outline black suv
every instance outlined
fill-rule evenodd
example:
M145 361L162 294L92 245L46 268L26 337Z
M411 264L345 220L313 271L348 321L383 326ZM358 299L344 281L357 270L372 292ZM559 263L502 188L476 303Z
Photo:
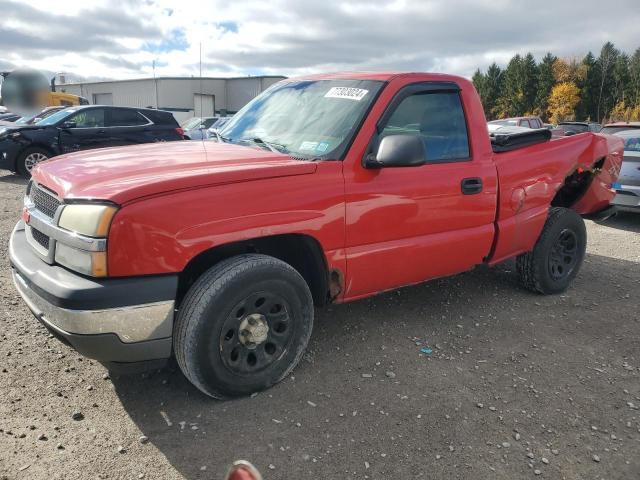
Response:
M150 109L104 106L76 106L63 109L32 125L0 126L0 168L8 169L28 177L33 166L39 162L60 154L89 149L164 141L184 140L183 132L170 112Z

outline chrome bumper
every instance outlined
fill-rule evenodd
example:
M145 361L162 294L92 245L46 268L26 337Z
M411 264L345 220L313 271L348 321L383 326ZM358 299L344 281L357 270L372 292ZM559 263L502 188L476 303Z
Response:
M13 278L16 288L32 312L44 323L50 328L62 335L71 334L92 335L110 333L114 334L124 343L131 343L170 337L172 333L174 302L168 301L139 305L97 310L74 310L59 307L50 303L32 290L18 272L13 269Z

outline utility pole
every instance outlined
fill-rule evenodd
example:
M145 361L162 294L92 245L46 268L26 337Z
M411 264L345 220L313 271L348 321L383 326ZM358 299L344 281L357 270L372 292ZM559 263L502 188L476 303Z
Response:
M158 101L158 90L157 81L155 73L155 58L152 62L153 75L155 94L155 106L157 110L159 108Z

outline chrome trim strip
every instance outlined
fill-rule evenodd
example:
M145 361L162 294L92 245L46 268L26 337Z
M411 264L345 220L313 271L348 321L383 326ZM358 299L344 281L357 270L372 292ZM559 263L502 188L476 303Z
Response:
M57 210L53 220L48 217L35 207L35 205L25 196L24 206L26 207L30 217L28 223L31 227L35 228L51 238L71 247L91 252L106 251L107 241L105 238L93 238L63 229L55 224L60 215L64 205L61 205Z
M93 335L97 334L112 333L117 335L122 342L130 343L169 337L172 335L174 308L174 300L139 305L99 310L74 310L57 307L41 297L31 289L17 271L12 270L13 280L18 291L30 309L46 323L55 329L68 333Z

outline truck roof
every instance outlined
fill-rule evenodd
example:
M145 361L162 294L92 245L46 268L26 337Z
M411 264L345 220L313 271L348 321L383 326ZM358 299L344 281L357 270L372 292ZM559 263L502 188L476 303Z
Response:
M341 72L327 73L307 75L290 78L290 80L366 80L389 81L396 78L417 76L415 77L431 77L437 81L452 81L467 80L462 77L454 75L424 72L408 72L390 71L388 72Z

